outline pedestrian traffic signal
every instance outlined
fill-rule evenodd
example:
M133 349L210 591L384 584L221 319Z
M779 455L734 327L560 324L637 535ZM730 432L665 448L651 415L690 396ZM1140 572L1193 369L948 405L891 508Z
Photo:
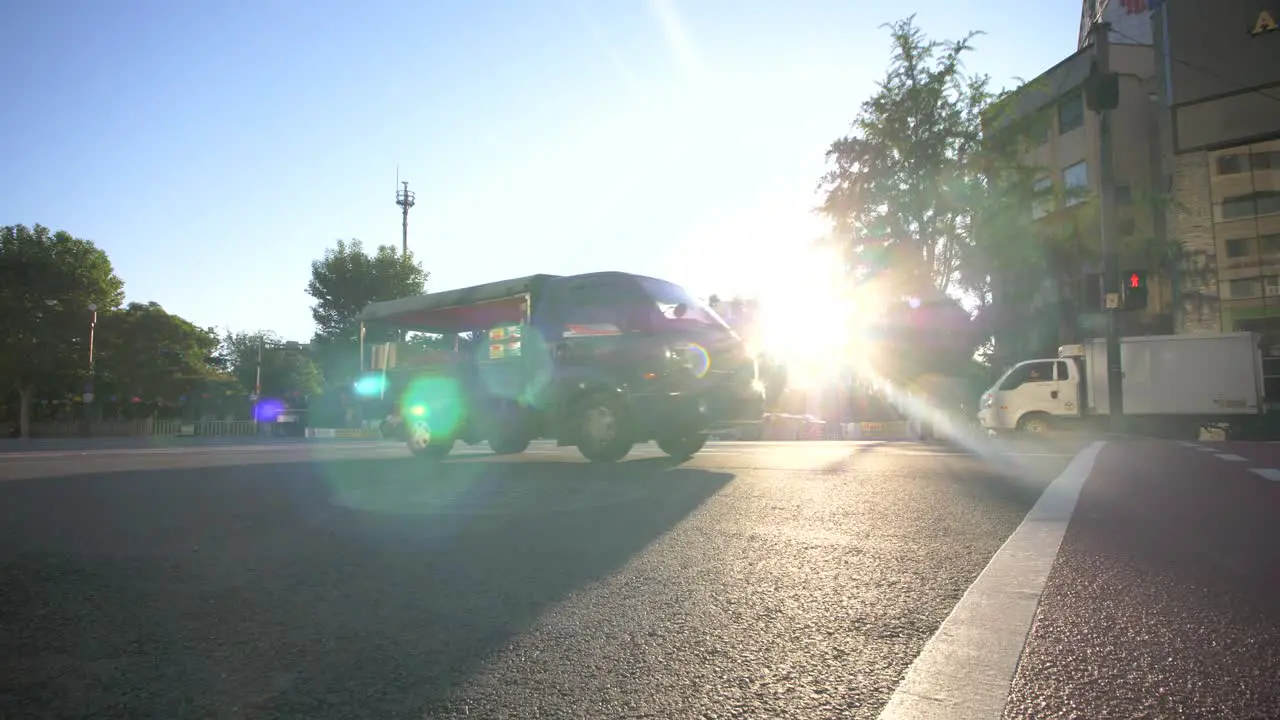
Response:
M1132 270L1124 273L1122 277L1123 283L1123 306L1125 310L1142 310L1146 308L1148 303L1148 279L1146 273L1140 270Z

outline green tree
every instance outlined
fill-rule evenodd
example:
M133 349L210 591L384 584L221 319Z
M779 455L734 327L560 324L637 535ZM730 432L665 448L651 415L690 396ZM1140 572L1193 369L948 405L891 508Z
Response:
M323 389L323 375L307 349L295 342L287 342L271 331L229 332L223 337L219 355L233 377L250 393L257 388L260 375L262 396L282 399L292 402L302 401Z
M0 382L17 389L20 400L20 423L22 437L29 437L31 402L36 391L64 392L86 378L89 367L90 304L102 313L117 308L123 299L123 282L116 276L108 256L88 240L77 238L65 231L54 232L38 224L29 228L19 224L0 228L0 337L5 338L0 350Z
M966 73L962 57L972 49L973 32L958 41L932 41L909 18L887 25L894 49L889 68L877 91L863 105L850 134L834 141L826 154L831 167L819 184L826 197L818 210L834 221L836 238L846 252L850 269L882 273L896 292L923 295L934 289L946 293L955 283L965 249L973 243L973 202L982 195L982 114L993 99L987 76Z
M95 388L100 397L107 392L144 399L154 407L156 402L175 404L203 386L217 371L210 361L220 341L213 330L201 328L178 316L168 313L157 302L131 303L125 308L100 314L96 336Z
M357 370L357 347L360 341L360 324L356 318L370 302L391 300L424 293L429 274L414 260L412 254L401 255L394 246L384 245L369 254L359 240L340 241L321 258L312 262L312 275L306 291L316 301L311 310L317 329L312 343L322 368L331 379L341 381L349 379ZM403 340L403 333L395 331L371 331L365 342L371 343Z

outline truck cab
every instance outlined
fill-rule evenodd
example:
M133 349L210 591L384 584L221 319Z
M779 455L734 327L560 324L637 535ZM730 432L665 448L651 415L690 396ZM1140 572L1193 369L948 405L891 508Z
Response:
M979 421L985 429L998 431L1015 430L1044 433L1058 419L1079 417L1082 411L1083 379L1079 358L1084 355L1081 346L1065 346L1059 349L1059 357L1054 359L1037 359L1020 362L1009 368L980 399Z

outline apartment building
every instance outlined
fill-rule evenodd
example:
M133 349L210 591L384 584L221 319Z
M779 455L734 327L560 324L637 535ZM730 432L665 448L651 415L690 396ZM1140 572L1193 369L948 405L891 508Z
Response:
M1082 7L1078 51L1018 90L1010 124L1036 114L1046 115L1044 139L1027 152L1026 160L1046 169L1042 182L1081 205L1098 190L1098 118L1078 100L1095 54L1088 29L1097 15L1111 24L1110 66L1120 77L1120 105L1112 114L1119 242L1122 267L1148 264L1151 280L1149 305L1142 313L1120 313L1122 333L1253 330L1262 332L1275 351L1273 383L1280 395L1280 0L1084 0ZM1102 316L1089 310L1095 289L1088 280L1097 267L1081 266L1079 284L1044 294L1048 302L1076 296L1081 311L1076 326L1059 328L1059 337L1098 335ZM1134 248L1172 245L1182 248L1182 261L1153 264L1153 258L1136 256ZM1062 207L1028 209L1046 222L1061 222Z
M1280 344L1280 23L1280 0L1220 0L1211 4L1193 0L1165 0L1153 13L1152 22L1157 60L1157 95L1162 111L1160 118L1165 181L1175 202L1168 216L1169 233L1182 242L1189 258L1179 288L1178 327L1181 332L1259 330Z
M1031 307L1021 309L1028 318L1002 341L1013 356L1048 351L1062 344L1102 335L1105 327L1101 284L1100 231L1095 200L1100 184L1100 118L1086 107L1084 87L1096 58L1092 43L1084 35L1080 49L1016 90L1010 105L1002 110L998 121L988 123L987 133L1018 132L1024 137L1022 162L1041 173L1035 189L1054 197L1027 208L1037 227L1046 233L1073 234L1082 252L1062 254L1056 277L1047 278ZM1149 27L1149 10L1136 11L1115 3L1100 8L1106 17L1116 16L1116 27L1109 53L1110 68L1119 75L1119 107L1111 113L1117 216L1115 224L1123 269L1141 271L1149 289L1146 309L1120 313L1122 331L1134 334L1173 331L1170 272L1149 254L1136 250L1153 245L1143 240L1164 234L1163 219L1154 198L1160 194L1161 174L1158 104L1154 92L1156 57L1153 45L1134 41L1142 38L1136 28ZM1101 10L1087 1L1081 15L1091 16ZM1054 322L1037 321L1036 316L1052 316Z

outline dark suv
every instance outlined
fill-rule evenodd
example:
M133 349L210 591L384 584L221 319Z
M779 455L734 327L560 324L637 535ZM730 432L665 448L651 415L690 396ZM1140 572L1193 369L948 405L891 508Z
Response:
M370 305L360 318L368 325L394 328L390 337L412 330L435 335L432 358L418 364L382 362L381 395L394 401L404 419L410 448L431 458L444 456L458 439L472 443L487 441L497 453L522 452L535 437L553 438L561 445L576 445L589 460L610 462L624 458L635 443L653 440L669 455L685 459L699 451L712 431L758 422L763 414L764 392L756 365L739 338L711 308L676 284L618 271L564 277L541 275Z

